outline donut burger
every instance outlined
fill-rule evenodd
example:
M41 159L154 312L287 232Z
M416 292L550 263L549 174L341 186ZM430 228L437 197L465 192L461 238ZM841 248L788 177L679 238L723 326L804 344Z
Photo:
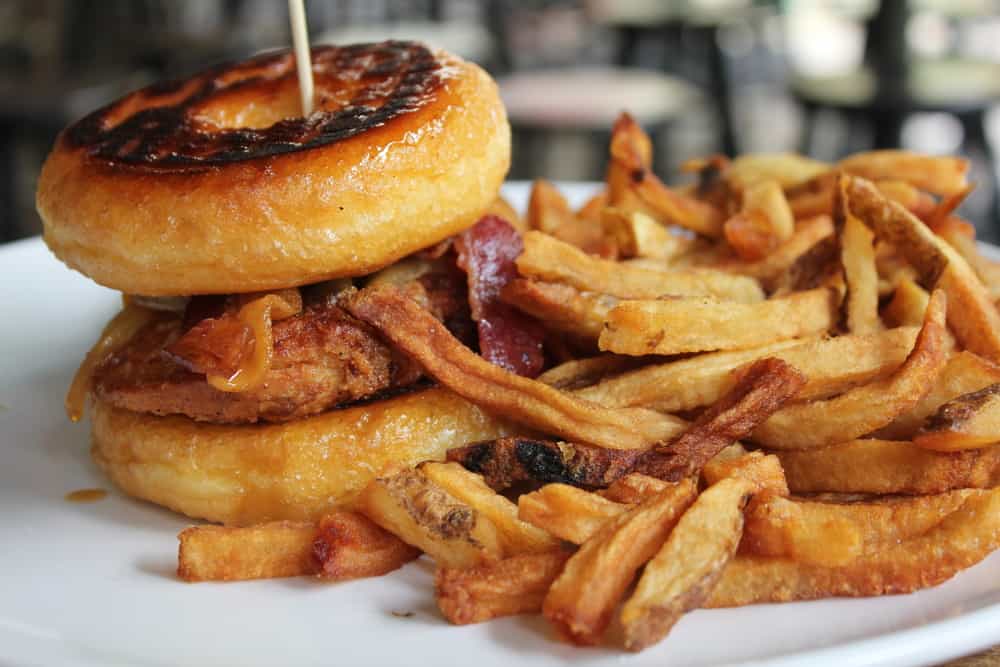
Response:
M294 60L289 52L272 53L133 92L63 130L41 172L36 199L47 245L62 262L123 295L124 306L83 362L66 400L71 417L79 419L91 397L92 455L97 464L127 493L194 517L238 525L277 519L312 519L348 501L375 476L389 468L441 457L448 448L508 434L508 425L426 379L417 365L336 304L340 291L385 280L398 284L475 347L477 303L468 293L477 238L509 235L510 225L484 215L496 198L510 161L510 130L494 81L476 65L414 42L315 47L311 56L316 88L315 113L301 117Z

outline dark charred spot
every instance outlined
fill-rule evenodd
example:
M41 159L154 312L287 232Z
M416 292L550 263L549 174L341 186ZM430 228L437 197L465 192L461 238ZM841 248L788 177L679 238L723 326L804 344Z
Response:
M641 183L645 180L646 176L646 170L643 168L637 168L632 171L630 175L631 178L634 183Z
M349 103L339 110L317 111L307 118L288 118L266 128L201 129L192 118L192 109L225 93L249 86L275 82L296 77L294 59L288 50L263 55L237 64L220 65L196 75L190 93L178 101L173 99L190 81L174 81L156 84L94 112L68 128L64 136L69 146L84 148L91 157L113 164L143 167L165 171L188 171L306 150L345 140L383 125L426 104L443 81L440 62L425 46L414 42L392 41L341 47L326 46L313 48L312 61L318 87L337 87L353 91ZM113 124L117 112L136 96L151 105ZM157 98L167 97L169 101L157 106Z

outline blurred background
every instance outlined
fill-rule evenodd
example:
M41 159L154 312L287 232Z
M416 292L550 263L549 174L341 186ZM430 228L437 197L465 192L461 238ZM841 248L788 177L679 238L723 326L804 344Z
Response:
M1000 241L1000 202L994 146L1000 145L1000 0L532 0L306 0L313 43L371 41L389 37L421 39L480 63L497 78L516 134L511 178L597 179L602 176L610 125L620 109L630 110L656 140L656 171L669 182L679 179L678 166L687 158L712 153L799 151L826 160L869 148L901 147L933 153L961 153L971 158L977 188L961 211L978 226L980 239ZM0 0L0 242L39 233L33 193L38 170L58 130L118 95L162 77L190 74L208 64L291 43L285 0Z

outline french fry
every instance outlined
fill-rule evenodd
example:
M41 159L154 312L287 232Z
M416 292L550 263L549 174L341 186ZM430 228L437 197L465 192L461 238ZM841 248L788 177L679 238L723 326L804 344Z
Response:
M672 233L666 228L641 211L628 211L608 206L601 213L600 219L605 235L611 238L618 249L620 258L646 258L666 262L690 250L695 243L695 239Z
M632 651L641 650L661 640L685 612L699 607L710 594L737 549L743 529L743 508L752 491L752 486L747 480L731 478L723 480L705 490L681 517L658 553L647 563L635 591L622 608L621 616L626 648Z
M941 196L947 196L963 190L968 186L967 176L969 167L968 161L957 157L931 156L900 150L875 150L852 155L840 161L836 167L847 173L870 180L899 180L907 182L922 190Z
M518 515L520 519L533 525L560 539L579 545L587 541L609 520L627 511L629 506L566 484L547 484L537 491L521 495L518 499ZM669 484L662 482L664 488Z
M881 193L889 199L898 203L921 219L925 219L934 212L937 203L932 196L910 183L900 180L877 180L873 182Z
M577 217L571 209L567 201L555 186L547 180L539 179L534 182L529 200L526 217L526 224L529 230L539 230L583 251L604 255L611 250L605 247L603 232L600 221Z
M994 384L975 392L960 396L942 405L934 414L930 416L912 442L918 446L939 451L955 451L981 448L1000 441L1000 384Z
M609 354L601 354L594 357L567 361L544 372L535 379L558 389L574 391L589 386L601 381L607 376L615 375L628 370L635 366L632 358Z
M897 284L892 299L883 311L882 316L890 326L896 327L900 326L917 325L923 320L930 296L928 292L918 285L913 280L904 277Z
M834 398L790 406L779 411L757 428L753 435L753 440L771 449L805 449L823 447L867 434L892 422L895 418L914 407L931 389L947 362L945 347L945 324L946 300L943 291L935 290L928 306L924 325L907 360L890 376L850 390Z
M290 522L273 522L249 527L197 526L186 529L179 534L178 577L189 582L212 581L230 581L298 576L317 573L319 567L313 557L312 548L317 528L313 523Z
M794 230L794 217L780 185L776 180L765 180L748 187L743 192L743 202L741 211L727 220L723 227L726 240L741 258L751 261L758 260L764 257L780 243L790 238Z
M552 234L562 227L573 223L574 215L565 198L558 189L550 181L539 179L533 182L525 218L526 225L529 230L538 230L548 234Z
M419 470L429 479L448 493L474 509L494 525L497 531L501 550L505 557L526 553L550 551L559 546L558 541L544 531L520 519L518 506L486 485L481 476L470 472L457 463L452 462L446 463L429 462L420 466Z
M760 450L739 455L716 457L707 462L702 470L702 477L707 485L713 485L727 478L738 478L748 481L753 487L755 492L767 492L767 495L789 496L789 489L780 460L776 456L766 454ZM732 453L738 453L738 449Z
M1000 361L1000 314L990 298L988 291L962 256L946 242L938 237L922 222L896 203L888 201L871 183L858 178L852 178L846 184L848 201L852 211L863 221L874 229L876 235L894 244L920 273L924 284L935 284L947 293L950 305L948 322L962 346L995 362Z
M763 300L763 291L754 279L709 269L695 269L679 271L654 271L588 255L576 247L540 232L528 232L524 238L524 251L516 260L518 269L522 275L544 281L564 283L581 290L598 292L622 298L655 298L666 295L702 296L709 295L723 299L751 303Z
M568 285L517 278L508 283L503 290L501 299L540 320L547 327L593 343L597 341L608 313L621 300L615 297L594 292L582 292Z
M963 395L981 390L990 385L1000 382L1000 367L971 352L961 351L950 358L931 391L914 407L896 418L891 424L877 431L877 436L884 439L906 440L915 436L924 421L944 404Z
M619 503L628 504L638 504L667 488L671 483L638 473L631 473L614 481L605 489L597 493L609 500Z
M966 234L961 226L953 224L942 224L934 228L935 232L952 246L966 261L987 288L991 297L995 302L1000 296L1000 264L983 256L976 242L974 227L971 234Z
M865 596L907 593L941 583L960 571L977 563L1000 545L1000 489L972 492L959 507L926 533L867 553L841 567L826 567L804 563L792 559L761 556L739 556L730 562L705 606L710 608L736 606L768 602L783 602L835 596Z
M861 336L847 335L834 338L818 338L782 341L744 350L716 352L677 361L649 365L622 373L573 391L577 396L610 407L644 406L665 412L679 412L707 405L717 400L737 381L733 371L743 365L768 356L783 360L804 374L808 380L796 397L801 400L827 397L893 372L901 365L912 348L919 330L915 327L904 327Z
M769 288L773 285L774 281L786 271L802 256L818 243L834 233L832 218L826 214L807 218L797 223L793 235L780 244L764 258L750 262L738 259L716 261L710 265L717 269L756 278Z
M503 553L497 528L486 518L439 487L415 470L407 470L388 477L377 478L363 490L357 501L357 508L373 521L405 542L418 548L446 567L469 568L483 563L500 559Z
M827 502L811 500L791 500L772 495L760 495L751 500L745 515L746 521L740 553L792 558L804 563L832 567L848 564L860 556L922 535L936 526L949 514L959 508L974 491L969 488L933 495L904 498L889 498L855 502Z
M683 428L682 420L643 409L608 409L574 397L542 383L516 375L486 361L460 343L427 311L392 287L380 287L342 296L339 303L353 315L375 327L394 344L419 362L431 376L456 393L488 410L507 415L523 424L579 442L586 442L613 449L641 449L671 437Z
M1000 446L948 453L921 448L908 441L861 439L817 449L775 452L782 464L790 490L794 493L836 492L843 493L903 494L912 495L939 493L960 488L985 488L1000 483Z
M379 576L397 569L420 556L420 550L410 546L363 515L355 512L339 511L323 517L316 528L312 549L313 558L318 565L318 576L324 580L333 581Z
M852 333L863 334L878 331L883 328L878 314L878 277L875 260L874 241L874 234L845 207L845 220L841 234L841 257L847 289L846 300L846 317L848 330Z
M467 569L438 567L435 577L435 593L438 606L445 618L453 624L460 625L483 622L494 618L527 613L536 613L541 610L542 602L552 583L560 573L572 553L559 549L548 552L525 554Z
M640 203L644 211L664 224L672 224L680 226L707 237L718 238L722 231L722 217L715 207L666 186L651 170L651 141L631 118L623 114L613 129L610 149L611 157L607 178L610 204L621 207L632 207L636 201Z
M607 192L601 192L589 198L576 212L576 217L580 220L587 221L593 223L598 223L601 221L602 211L608 207L608 196Z
M833 325L837 298L834 292L825 288L812 290L752 304L723 302L708 297L623 301L610 312L599 340L600 350L630 355L665 354L746 348L782 340L827 332Z
M742 190L765 181L775 181L784 189L794 188L831 171L831 165L803 156L790 153L755 153L739 156L733 159L725 174L727 181Z
M835 511L824 511L838 506L832 504L799 502L768 493L753 497L746 510L744 531L740 546L740 553L791 558L804 563L826 566L839 566L850 562L862 554L863 542L861 532L855 524Z
M633 509L609 521L571 557L545 597L542 609L544 615L564 637L577 644L592 645L600 641L615 609L639 568L657 552L676 522L696 497L695 482L684 480Z

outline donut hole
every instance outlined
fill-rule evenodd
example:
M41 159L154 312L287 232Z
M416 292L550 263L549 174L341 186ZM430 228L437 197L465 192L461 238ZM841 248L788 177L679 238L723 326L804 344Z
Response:
M264 129L284 120L301 117L301 106L297 82L280 80L234 87L220 91L192 109L192 117L196 122L219 129Z

